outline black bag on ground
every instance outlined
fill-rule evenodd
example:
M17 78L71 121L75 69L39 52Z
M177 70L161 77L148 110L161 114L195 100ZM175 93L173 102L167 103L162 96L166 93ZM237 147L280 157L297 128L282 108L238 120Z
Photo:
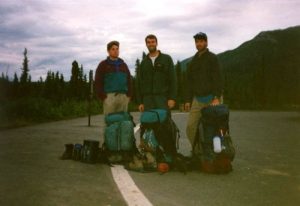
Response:
M89 163L93 164L97 162L99 151L99 141L91 140L84 140L83 146L81 150L81 161L85 163Z
M78 144L78 143L74 145L73 153L72 158L72 159L76 161L80 161L81 159L81 154L83 145L82 144Z

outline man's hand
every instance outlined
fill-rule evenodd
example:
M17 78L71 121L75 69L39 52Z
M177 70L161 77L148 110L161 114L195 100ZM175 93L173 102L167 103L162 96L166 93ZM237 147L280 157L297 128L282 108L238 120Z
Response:
M169 109L170 109L174 108L176 103L174 100L168 100L168 104L167 102Z
M140 104L138 107L138 109L141 113L142 112L144 111L144 104Z
M188 112L190 111L191 107L191 103L185 103L184 108L185 111Z
M212 102L211 103L212 106L215 106L220 104L220 102L219 98L214 98Z

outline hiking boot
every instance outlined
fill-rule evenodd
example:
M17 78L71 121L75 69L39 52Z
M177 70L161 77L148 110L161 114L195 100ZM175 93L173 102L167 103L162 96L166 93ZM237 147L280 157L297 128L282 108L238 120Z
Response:
M63 154L60 158L61 160L65 160L72 159L73 152L74 146L73 144L65 144L65 150Z

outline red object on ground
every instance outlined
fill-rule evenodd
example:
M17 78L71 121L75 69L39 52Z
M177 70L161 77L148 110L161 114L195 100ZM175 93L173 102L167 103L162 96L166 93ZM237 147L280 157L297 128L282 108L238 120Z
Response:
M157 168L158 172L165 173L169 171L169 165L166 163L158 163L158 164Z

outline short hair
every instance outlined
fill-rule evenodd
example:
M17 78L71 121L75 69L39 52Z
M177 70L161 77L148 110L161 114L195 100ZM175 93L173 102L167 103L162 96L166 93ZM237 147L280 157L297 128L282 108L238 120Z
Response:
M155 35L151 34L150 34L146 36L145 41L147 44L147 39L155 39L157 43L157 37Z
M107 50L109 50L114 46L120 47L119 46L119 42L117 41L112 41L108 43L107 46Z

